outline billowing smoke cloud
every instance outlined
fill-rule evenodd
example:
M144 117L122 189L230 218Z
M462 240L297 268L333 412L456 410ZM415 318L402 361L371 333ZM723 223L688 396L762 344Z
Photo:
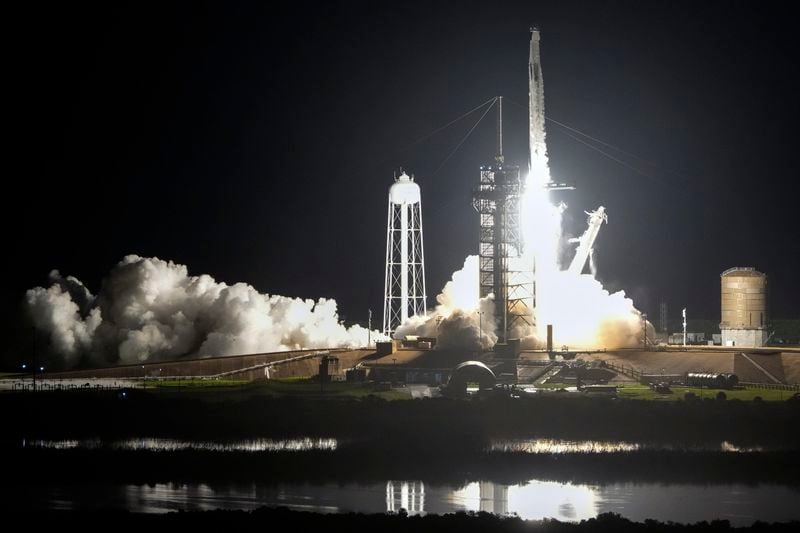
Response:
M644 327L648 327L648 337L653 338L654 331L651 324L644 322L641 314L623 291L609 293L595 277L596 271L592 263L592 274L577 274L563 268L559 261L559 241L563 241L560 229L564 205L553 206L543 194L535 198L538 220L530 222L528 240L530 253L537 254L536 326L527 327L519 320L508 336L521 339L523 348L543 348L546 340L546 325L554 325L554 340L557 348L586 349L633 347L641 345ZM455 273L437 297L437 306L424 317L411 317L397 329L395 336L401 338L406 335L439 337L437 346L442 348L487 349L497 342L493 297L479 299L478 286L478 256L468 256L463 268ZM532 259L524 257L513 261L523 263Z
M539 347L543 346L546 333L542 330L549 324L554 325L554 339L557 349L566 344L569 348L593 349L630 347L641 346L644 324L641 314L635 308L632 300L626 297L624 290L612 293L604 289L601 283L590 274L575 275L566 269L552 274L547 277L547 283L540 284L537 288L537 296L543 304L536 309L539 327L534 336L534 344ZM648 335L652 340L654 332L651 325Z
M304 349L367 346L369 331L358 325L346 327L339 321L336 302L331 299L312 300L262 294L243 282L230 285L216 281L208 275L190 276L186 266L159 259L129 255L115 266L104 281L100 292L96 297L79 281L72 277L63 278L56 270L50 274L50 288L36 287L26 292L26 305L36 328L48 336L52 350L64 358L65 366L72 366L85 356L99 362L132 363L191 355L200 357ZM372 342L383 337L374 330L371 335Z
M424 317L417 316L411 317L396 330L395 337L402 338L407 335L438 337L437 346L441 348L456 348L472 350L492 347L498 340L495 332L494 303L492 298L479 298L478 281L478 256L468 256L461 270L455 272L436 299L437 303L436 307Z
M554 342L559 350L563 345L571 349L586 349L634 347L642 344L644 322L641 315L623 290L611 294L590 274L575 275L566 270L554 270L545 275L541 275L536 297L540 303L536 310L538 327L518 328L510 333L510 338L521 338L523 349L544 348L547 324L554 324ZM475 350L479 348L488 349L497 342L493 297L478 299L478 256L468 256L462 269L456 272L437 297L437 306L425 316L411 317L397 329L395 336L400 339L407 335L438 337L437 346L441 348ZM647 323L649 338L653 338L654 330L651 324Z
M562 219L566 204L552 205L545 190L528 185L524 206L530 218L526 227L526 241L533 244L529 248L536 256L536 326L523 337L523 346L541 348L546 344L546 325L553 325L555 347L567 346L571 348L592 349L632 347L640 346L643 338L643 327L649 327L648 337L652 338L653 326L643 321L642 315L623 291L612 293L604 289L602 283L596 279L597 272L594 257L595 246L590 247L590 274L581 274L585 257L578 260L579 268L569 269L570 263L562 264L560 259L566 259L558 250L565 239L562 235ZM581 242L591 230L591 215L588 221L590 228L576 241ZM604 208L600 207L597 212L604 212Z
M93 342L94 335L102 321L99 308L92 308L94 298L82 283L73 277L63 278L56 269L50 273L51 286L46 289L39 286L26 292L26 302L29 312L37 329L48 333L51 347L57 353L63 355L66 366L72 366L81 354L90 350Z

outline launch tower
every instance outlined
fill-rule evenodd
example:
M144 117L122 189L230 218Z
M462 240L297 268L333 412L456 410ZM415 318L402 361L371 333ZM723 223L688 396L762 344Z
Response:
M473 205L479 215L480 222L479 245L479 294L481 298L494 294L495 317L498 322L498 342L507 342L509 331L521 324L529 324L532 281L532 264L530 269L522 268L523 239L520 222L520 204L524 187L518 166L504 164L502 133L502 97L498 97L497 153L494 164L481 166L479 187L473 192Z

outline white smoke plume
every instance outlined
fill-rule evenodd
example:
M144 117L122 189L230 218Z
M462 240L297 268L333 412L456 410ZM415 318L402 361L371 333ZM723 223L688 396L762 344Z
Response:
M461 270L455 272L436 299L437 306L425 316L412 316L395 331L395 338L402 338L407 335L414 335L438 338L436 346L442 348L474 350L481 348L488 349L498 341L495 331L494 304L492 297L479 298L478 281L478 256L468 256Z
M537 309L537 318L539 327L535 335L535 344L540 347L544 344L546 324L554 325L554 343L558 349L566 344L569 348L592 349L633 347L641 345L643 334L643 323L641 314L635 308L631 299L627 298L624 291L609 293L592 274L572 274L567 269L548 276L546 283L538 285L537 297L543 302ZM651 339L653 332L651 328L648 335Z
M316 300L261 294L248 284L238 283L231 285L216 281L208 275L190 276L186 266L159 259L129 255L114 267L104 281L98 295L94 297L82 283L73 277L62 278L56 270L50 274L50 288L36 287L26 292L26 304L35 327L48 335L52 350L64 358L65 366L72 366L85 356L99 362L133 363L174 358L188 355L199 357L305 349L344 347L353 348L366 346L370 335L367 329L357 325L346 327L339 321L336 300L321 298ZM374 330L371 335L372 343L384 337Z
M95 332L102 321L99 308L91 308L94 298L85 286L74 277L63 278L56 269L50 273L51 286L46 289L39 286L26 292L26 304L36 327L40 330L48 332L49 339L53 350L62 355L68 367L76 363L80 354L90 350Z
M595 247L592 241L589 258L591 274L581 274L582 267L571 271L569 261L562 263L558 245L566 240L562 235L562 218L566 207L563 203L555 206L549 200L547 191L534 185L529 178L524 207L529 215L525 229L526 242L532 243L528 251L536 255L536 321L537 327L525 336L523 346L543 348L546 341L546 325L554 325L554 342L557 348L564 346L579 349L609 349L640 346L643 338L643 327L649 327L648 335L651 339L654 331L649 323L644 322L641 314L623 291L612 293L604 289L602 283L596 279ZM579 243L585 240L591 227L579 238L574 240ZM603 212L604 208L600 207L597 212ZM591 224L591 215L587 222Z

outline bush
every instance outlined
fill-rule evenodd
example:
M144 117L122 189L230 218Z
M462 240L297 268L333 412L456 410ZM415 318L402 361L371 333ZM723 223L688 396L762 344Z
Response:
M686 401L694 401L697 399L697 395L693 392L687 392L686 394L685 392L684 399Z
M726 392L720 391L716 394L716 400L720 401L724 401L728 398L727 397L725 393Z

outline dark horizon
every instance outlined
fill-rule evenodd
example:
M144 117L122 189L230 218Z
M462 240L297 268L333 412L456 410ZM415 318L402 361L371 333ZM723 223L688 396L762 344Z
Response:
M428 304L477 246L477 218L469 201L481 164L491 162L494 152L494 119L490 113L459 150L446 159L477 119L475 114L423 143L404 147L497 94L525 105L528 29L533 22L541 29L546 115L625 151L595 145L623 161L619 163L574 140L564 128L548 122L548 148L553 178L576 183L577 191L557 193L568 205L564 229L577 234L584 228L584 212L604 204L610 217L597 242L598 277L609 290L623 289L656 324L659 301L667 301L673 321L685 306L691 318L719 318L719 274L733 266L753 266L769 276L771 318L797 318L798 273L794 146L800 80L793 18L782 4L659 2L536 3L464 4L458 9L412 2L386 8L363 3L295 3L287 7L178 2L165 7L126 5L19 7L14 17L12 71L12 207L2 214L12 242L3 302L4 325L14 324L25 289L46 284L50 269L79 278L96 294L103 276L126 254L156 256L187 265L191 275L207 274L224 283L248 282L261 292L307 298L335 298L343 320L365 324L368 307L381 316L387 191L399 167L414 173L422 189ZM512 104L505 106L507 162L526 166L526 111Z

